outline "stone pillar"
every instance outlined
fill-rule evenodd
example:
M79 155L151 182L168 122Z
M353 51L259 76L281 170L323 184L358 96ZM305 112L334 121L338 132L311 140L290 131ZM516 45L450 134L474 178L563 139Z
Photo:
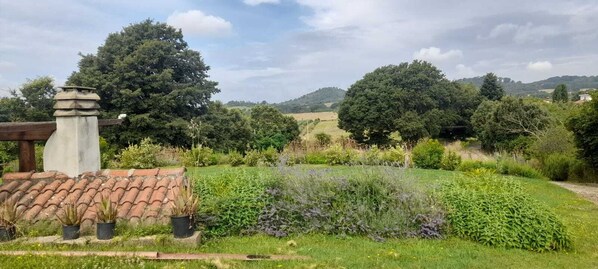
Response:
M56 103L54 107L56 120L56 130L47 141L44 151L44 171L57 171L62 172L71 177L75 177L85 172L94 172L100 170L99 132L98 127L99 104L96 102L101 99L97 94L93 92L96 89L76 86L63 86L61 91L57 93L55 97Z

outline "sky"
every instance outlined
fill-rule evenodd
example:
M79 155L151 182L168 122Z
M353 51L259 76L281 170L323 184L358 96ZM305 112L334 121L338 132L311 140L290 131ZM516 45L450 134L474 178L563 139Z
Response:
M210 66L210 79L219 83L220 92L213 99L224 101L237 100L278 102L294 98L323 87L339 87L345 89L378 67L421 59L433 63L450 79L478 76L490 72L524 82L530 82L561 75L598 75L598 1L592 0L374 0L149 0L137 1L114 0L0 0L0 96L7 96L9 89L16 89L29 79L48 75L53 77L58 85L63 85L70 74L78 68L79 54L95 54L108 35L130 25L150 18L181 29L190 48L200 52L206 64Z

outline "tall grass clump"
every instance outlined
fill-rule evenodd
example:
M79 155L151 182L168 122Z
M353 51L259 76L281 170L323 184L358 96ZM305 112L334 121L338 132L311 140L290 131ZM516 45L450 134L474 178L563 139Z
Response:
M514 180L497 176L488 171L478 173L472 172L466 177L447 182L442 186L440 194L448 213L447 217L453 234L457 236L479 242L485 245L508 248L517 248L541 252L549 250L560 250L570 248L571 242L564 225L548 207L531 198L524 192L520 183Z
M497 166L497 172L504 175L508 175L524 177L531 178L543 178L544 176L538 171L525 163L516 161L512 158L504 158L499 160Z
M316 233L339 235L365 235L377 240L385 238L410 237L436 238L441 237L444 225L444 213L431 196L418 188L411 178L407 178L402 171L390 169L365 169L361 172L345 176L338 176L325 171L307 171L296 169L284 169L273 186L267 190L271 201L260 215L257 228L264 233L279 237L291 234Z
M194 182L195 191L201 199L201 206L199 210L198 219L205 227L205 233L207 237L212 237L241 234L252 229L257 224L258 216L267 203L265 193L270 177L264 172L240 170L233 173L226 173L222 175L198 175Z
M495 161L489 161L467 160L463 160L460 164L457 169L459 171L466 172L475 171L473 170L483 169L496 171L497 167L497 162Z

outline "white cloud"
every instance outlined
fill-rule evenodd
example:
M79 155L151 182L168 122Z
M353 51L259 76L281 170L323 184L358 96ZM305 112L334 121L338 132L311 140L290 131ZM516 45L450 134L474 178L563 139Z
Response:
M455 66L456 71L455 78L465 78L472 77L476 75L476 72L470 67L463 64L459 64Z
M180 12L176 11L167 18L167 22L168 24L177 28L181 28L186 35L209 36L225 36L230 34L232 30L232 24L224 19L220 17L205 14L199 10L191 10L184 12Z
M440 48L434 47L427 48L423 48L413 54L413 58L416 59L428 61L434 63L446 61L456 59L463 57L463 54L461 50L450 50L443 53Z
M532 71L543 72L548 71L552 69L552 64L548 61L539 61L537 62L532 62L528 63L527 68L528 70Z
M280 2L280 0L243 0L243 1L246 5L255 6L262 4L279 4Z

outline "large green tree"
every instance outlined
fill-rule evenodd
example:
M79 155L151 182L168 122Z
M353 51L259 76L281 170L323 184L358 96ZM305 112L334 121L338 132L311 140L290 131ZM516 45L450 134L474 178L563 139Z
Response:
M482 85L480 89L480 94L485 97L489 100L494 101L499 100L503 97L505 93L503 88L501 84L499 82L497 76L493 73L488 73L484 76L484 80Z
M211 148L218 152L228 152L234 150L244 152L251 144L252 131L249 120L239 109L228 109L219 102L214 102L209 105L207 113L194 119L191 125L192 137L200 144Z
M591 93L592 99L591 101L584 104L580 111L578 111L571 116L567 123L567 128L574 133L574 139L576 144L579 149L579 152L582 158L583 158L596 169L598 169L598 92Z
M5 97L0 99L0 122L36 121L51 121L54 119L53 114L54 110L53 108L54 102L53 98L56 93L53 78L46 76L33 79L29 79L16 90L10 90L10 97Z
M552 94L552 99L554 103L561 102L568 102L569 100L569 98L567 88L565 84L558 84Z
M300 130L297 122L293 117L283 115L279 110L274 107L266 105L259 105L251 108L250 119L250 123L253 130L253 147L255 148L264 149L269 147L273 147L281 151L287 143L299 138Z
M96 55L83 55L79 63L79 70L73 73L68 80L68 84L95 87L101 99L100 104L103 118L114 118L121 113L128 114L124 124L106 131L104 135L109 141L123 146L132 143L138 143L143 137L150 137L159 142L179 146L189 146L191 142L186 131L189 120L205 113L211 96L219 91L216 87L218 83L208 80L207 72L210 68L204 64L199 52L190 49L184 40L181 31L165 24L147 20L142 22L125 27L122 31L110 34L103 45L99 47Z
M551 121L549 114L538 105L533 103L527 103L522 100L511 97L506 97L499 101L484 101L478 108L472 117L472 124L484 149L491 150L499 149L508 151L526 148L532 141L532 138L536 138L540 136L545 129L550 125Z
M440 136L447 127L459 126L466 130L470 129L469 119L481 101L480 97L476 90L470 86L462 85L448 81L439 69L429 63L417 60L410 63L403 63L381 67L367 74L348 89L346 96L339 109L339 127L350 132L352 137L361 143L384 145L390 142L391 133L398 132L403 140L412 142L427 136L436 137Z

